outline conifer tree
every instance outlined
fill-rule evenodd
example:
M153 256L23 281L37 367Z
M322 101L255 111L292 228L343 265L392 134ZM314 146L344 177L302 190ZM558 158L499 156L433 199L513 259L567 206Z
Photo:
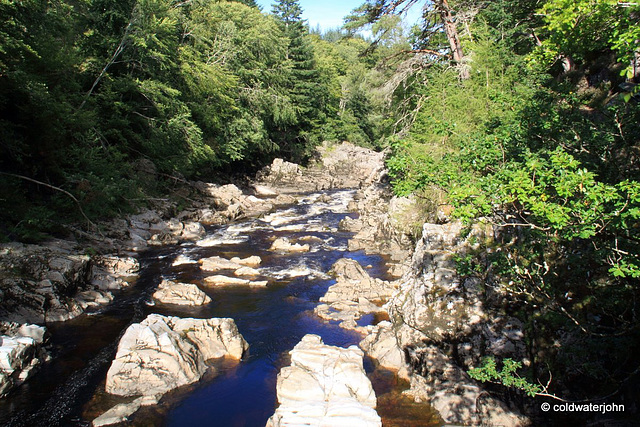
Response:
M290 62L291 69L289 79L290 96L296 107L298 114L297 127L286 129L281 129L280 135L290 146L291 155L301 156L313 138L312 131L323 119L326 100L328 95L326 86L322 85L320 73L316 66L313 47L310 41L308 28L302 17L302 10L297 0L280 0L273 5L272 13L278 20L285 36L288 40L287 58Z

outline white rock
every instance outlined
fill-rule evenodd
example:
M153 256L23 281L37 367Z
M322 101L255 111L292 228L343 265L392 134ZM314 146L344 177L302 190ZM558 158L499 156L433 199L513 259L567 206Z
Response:
M240 268L234 272L234 275L239 276L250 276L252 277L257 276L260 274L259 270L249 267L242 267Z
M252 267L256 267L260 265L262 261L260 257L255 255L254 256L250 256L242 259L243 258L235 257L231 258L231 262L245 266Z
M286 252L308 252L310 249L310 245L308 244L301 245L296 243L297 244L292 244L286 237L282 237L275 240L269 250L271 251Z
M238 263L234 262L218 256L208 258L202 259L198 261L201 264L200 269L207 271L216 271L220 270L229 269L235 270L243 266Z
M279 194L268 186L260 185L254 185L253 187L255 191L256 195L260 196L273 197L277 196Z
M78 303L83 310L92 307L96 307L108 304L113 301L113 296L110 292L98 290L88 290L77 293L74 298Z
M283 368L278 376L277 385L277 394L280 405L266 425L272 427L301 425L322 426L382 426L381 420L374 409L376 405L376 397L370 382L363 369L363 352L353 345L347 349L324 345L320 337L316 335L306 335L302 340L291 352L291 366Z
M144 398L144 396L129 403L124 403L116 405L100 416L93 420L92 425L94 427L99 427L121 423L127 421L129 416L136 412L140 407Z
M234 277L230 277L222 275L216 275L210 276L204 278L205 284L212 285L247 285L251 282L247 279L238 278Z
M372 333L358 344L369 356L374 358L384 367L403 371L403 377L406 377L406 365L404 361L404 354L399 346L390 322L384 320L372 328Z
M248 346L232 319L183 319L151 314L143 322L129 326L119 343L117 354L107 374L106 389L108 393L124 396L149 395L161 395L172 389L198 381L207 369L206 359L228 355L239 359Z
M163 280L158 287L156 291L153 295L154 299L162 303L180 305L199 306L207 304L211 302L210 296L208 296L194 284L177 283L169 280Z

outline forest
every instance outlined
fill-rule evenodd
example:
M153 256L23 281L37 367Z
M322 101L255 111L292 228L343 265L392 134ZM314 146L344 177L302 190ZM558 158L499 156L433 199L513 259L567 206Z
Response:
M640 4L613 0L398 0L369 0L346 17L344 28L326 31L309 30L297 0L278 0L271 11L262 11L254 1L172 0L0 0L0 235L4 241L33 242L129 212L162 195L176 179L225 181L230 176L251 174L278 157L304 164L321 141L346 141L388 152L387 165L394 194L418 199L424 221L438 222L441 209L468 224L484 220L500 230L495 241L457 259L459 274L483 278L487 286L508 290L519 302L504 308L526 324L529 361L485 359L485 364L469 372L475 379L494 382L523 396L545 395L567 400L598 399L629 391L640 372L640 320L638 311L640 268ZM420 24L410 27L402 23L403 12L414 4L423 8Z

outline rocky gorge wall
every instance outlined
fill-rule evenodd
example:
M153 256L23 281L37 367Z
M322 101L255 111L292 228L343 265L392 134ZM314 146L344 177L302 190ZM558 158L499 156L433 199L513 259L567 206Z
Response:
M388 312L390 320L369 328L368 334L360 344L361 348L383 366L396 370L410 381L410 389L404 393L418 401L428 401L439 413L445 423L472 425L497 425L520 426L529 425L529 421L514 408L510 407L467 375L466 370L479 366L482 356L492 355L526 361L523 326L519 320L506 315L501 308L510 298L475 278L464 279L457 272L455 258L477 248L483 240L492 239L492 226L477 224L467 230L458 221L443 224L424 223L420 239L403 266L404 274L395 283L396 289L382 308Z

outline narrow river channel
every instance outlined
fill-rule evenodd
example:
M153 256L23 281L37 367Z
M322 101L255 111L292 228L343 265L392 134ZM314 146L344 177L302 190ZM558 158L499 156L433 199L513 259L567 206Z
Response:
M262 217L210 228L202 241L151 250L141 255L141 274L135 285L118 295L115 302L98 312L63 323L50 326L53 359L25 385L0 402L0 424L13 426L58 425L84 426L119 400L104 393L104 380L120 336L130 323L142 321L150 313L197 318L232 317L251 348L240 363L222 367L200 382L168 394L158 405L141 409L132 419L132 425L196 426L264 426L276 407L276 377L281 367L288 364L287 355L306 333L321 335L326 344L341 346L357 344L362 336L315 317L313 310L334 280L327 273L335 262L342 257L356 259L374 277L386 278L385 260L381 256L347 251L348 240L352 233L338 231L338 224L348 213L347 207L356 190L338 190L328 192L303 195L297 205L283 208ZM201 270L197 260L214 256L243 258L253 255L261 256L259 280L268 280L268 287L225 286L215 287L205 285L203 279L210 274ZM150 295L163 279L196 284L212 298L211 304L197 308L153 304ZM397 386L394 375L378 370L374 373L373 364L367 360L366 366L379 396ZM278 237L288 237L292 242L309 243L311 250L305 253L270 252L271 243ZM384 412L397 410L397 401L380 404L378 410L384 419ZM422 411L413 425L428 425L433 416ZM361 319L361 326L377 322L371 315Z

